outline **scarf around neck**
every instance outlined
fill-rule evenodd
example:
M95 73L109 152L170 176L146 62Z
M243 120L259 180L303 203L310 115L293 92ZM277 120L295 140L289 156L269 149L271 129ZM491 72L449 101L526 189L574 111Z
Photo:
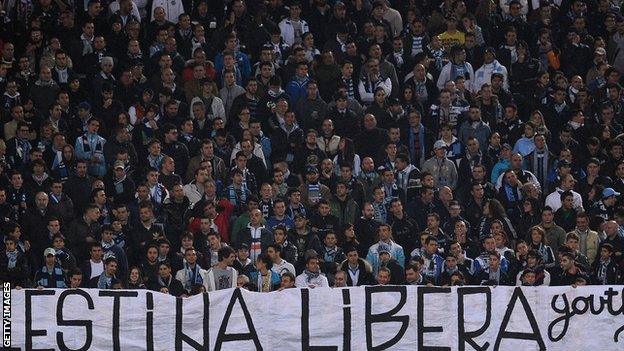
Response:
M306 269L304 271L305 276L306 274L306 279L309 284L312 280L319 278L318 277L320 276L320 272L312 272Z

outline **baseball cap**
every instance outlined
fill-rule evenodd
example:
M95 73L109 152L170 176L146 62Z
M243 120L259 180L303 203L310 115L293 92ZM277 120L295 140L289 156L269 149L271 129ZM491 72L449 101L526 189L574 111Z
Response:
M434 144L433 148L435 149L446 148L446 143L442 140L437 140Z
M394 98L390 98L389 100L388 98L388 104L391 105L400 105L400 101L398 99Z
M55 249L50 247L50 248L45 249L44 253L44 257L48 257L47 256L51 255L55 256L56 255L56 251Z
M80 109L87 110L91 110L91 106L89 102L85 101L84 101L80 103L79 102L78 108Z
M388 245L384 244L379 244L378 248L377 249L378 254L386 253L390 254L390 249Z
M238 245L237 250L248 250L249 248L248 244L244 243L240 243L242 244Z
M308 166L306 169L306 174L317 173L318 173L318 171L317 167L313 166Z
M503 143L501 146L501 149L513 150L512 149L511 145L507 143Z
M617 192L612 188L608 187L610 188L605 188L602 193L602 197L603 199L606 198L613 196L619 196L622 194L618 192Z
M116 169L120 168L125 169L125 165L123 161L119 160L114 162L114 168L112 169Z

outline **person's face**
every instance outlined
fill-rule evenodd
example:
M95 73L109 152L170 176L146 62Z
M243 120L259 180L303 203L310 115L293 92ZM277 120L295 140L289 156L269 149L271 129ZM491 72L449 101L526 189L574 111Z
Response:
M187 262L191 265L193 265L196 263L197 259L197 253L194 251L196 250L187 250L185 254L185 258Z
M578 217L576 220L576 225L578 229L583 230L583 231L588 229L589 222L587 218L585 217Z
M490 255L490 258L489 265L491 269L496 269L499 267L500 263L500 259L498 256L494 255Z
M523 279L526 284L531 285L535 284L536 280L536 274L533 272L529 272L524 274Z
M456 237L465 234L467 231L467 227L465 222L463 221L457 221L455 224L454 228L454 232L456 236Z
M319 213L321 216L325 216L329 215L330 209L329 205L325 204L320 204L318 208Z
M55 221L49 221L47 227L47 228L51 234L55 234L59 232L60 230L60 224L58 220L53 220Z
M258 225L261 223L262 215L262 214L259 210L255 210L250 213L250 220L252 224L257 226Z
M160 265L159 268L159 276L162 278L167 278L170 276L171 272L171 268L165 265Z
M40 193L36 195L36 200L35 198L37 208L42 209L46 208L49 202L49 199L47 195L43 193Z
M205 157L212 157L214 154L214 147L212 143L205 143L207 144L203 144L201 148L202 155Z
M170 249L170 245L166 243L162 243L159 247L159 254L161 257L165 257L168 256Z
M612 253L608 250L604 248L602 248L600 252L600 256L602 260L606 260L610 258L611 254Z
M117 262L112 261L107 264L106 265L106 273L109 275L114 275L117 271Z
M574 264L573 260L572 262L568 257L562 257L560 261L560 265L563 270L567 270L571 268Z
M102 205L102 204L106 203L106 195L104 191L98 191L95 197L95 200L96 204Z
M434 239L427 244L426 245L426 250L428 254L432 254L437 252L438 245L436 241Z
M102 248L99 246L95 246L91 248L90 253L91 259L95 261L99 261L101 259L102 255Z
M454 257L450 256L446 258L445 262L447 267L451 269L454 269L457 265L457 259Z
M319 270L319 263L317 259L310 259L306 264L306 268L311 272L318 272Z
M517 177L515 172L509 172L505 175L505 179L509 185L514 185L518 184L518 177Z
M153 215L152 211L148 208L141 208L139 213L141 221L146 222L151 220L153 216Z
M483 245L485 250L489 252L495 249L496 247L496 242L494 238L487 238L489 239L485 239Z
M64 248L65 244L63 239L59 237L58 237L54 239L53 240L53 247L56 249L60 249ZM52 233L55 234L57 233Z
M77 288L81 286L82 282L82 275L80 274L75 274L70 277L70 286L74 288Z
M369 219L373 218L374 214L374 211L372 206L370 205L366 205L362 211L364 218Z
M158 255L158 251L157 248L153 247L150 247L147 251L146 255L147 257L150 262L154 262L156 259Z
M88 125L88 129L89 133L94 134L98 133L100 125L100 123L96 120L92 120Z
M19 128L17 133L19 138L23 139L27 139L29 135L30 131L30 128L27 126L23 126Z
M613 221L608 221L604 226L604 230L606 234L610 237L617 235L619 227L617 223Z
M234 253L232 253L226 257L224 257L223 261L227 266L231 266L236 258L236 254Z
M132 269L129 275L130 281L135 283L138 282L140 274L138 269Z

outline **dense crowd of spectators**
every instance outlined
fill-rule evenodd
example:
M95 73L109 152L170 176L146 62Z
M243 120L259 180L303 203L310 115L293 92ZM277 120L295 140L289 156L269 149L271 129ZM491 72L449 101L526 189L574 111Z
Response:
M624 63L624 21L619 0L268 0L264 1L222 0L1 0L0 113L3 134L0 143L0 279L17 287L147 288L181 297L236 286L263 292L292 287L351 286L372 284L451 285L554 285L617 284L622 282L624 241L624 159L623 155L624 93L620 84Z

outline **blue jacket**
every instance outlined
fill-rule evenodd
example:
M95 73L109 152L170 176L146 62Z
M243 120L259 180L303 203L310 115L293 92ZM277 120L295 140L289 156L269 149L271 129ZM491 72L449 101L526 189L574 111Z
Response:
M103 177L106 173L107 169L104 154L104 146L107 140L97 134L92 134L86 133L76 139L75 146L76 155L78 159L84 160L88 160L88 173L93 176ZM94 163L90 161L92 157L98 158L99 163Z
M304 99L307 94L307 86L310 79L306 76L305 78L300 80L296 75L286 86L285 90L290 98L290 103L294 106L300 99Z
M498 160L500 161L496 163L492 169L491 176L491 180L492 184L496 184L500 175L506 170L511 167L510 166L510 161L507 159L502 159Z
M381 265L381 262L379 258L378 248L380 244L379 242L372 245L369 249L366 259L371 265L373 269L373 275L376 276L377 272ZM391 243L386 245L390 247L391 258L396 260L403 269L405 266L405 256L403 248L398 244L391 240Z
M251 66L249 58L247 54L238 51L235 53L237 65L241 72L243 82L249 78L251 74ZM215 69L220 75L223 69L223 52L221 52L216 55L215 60Z

